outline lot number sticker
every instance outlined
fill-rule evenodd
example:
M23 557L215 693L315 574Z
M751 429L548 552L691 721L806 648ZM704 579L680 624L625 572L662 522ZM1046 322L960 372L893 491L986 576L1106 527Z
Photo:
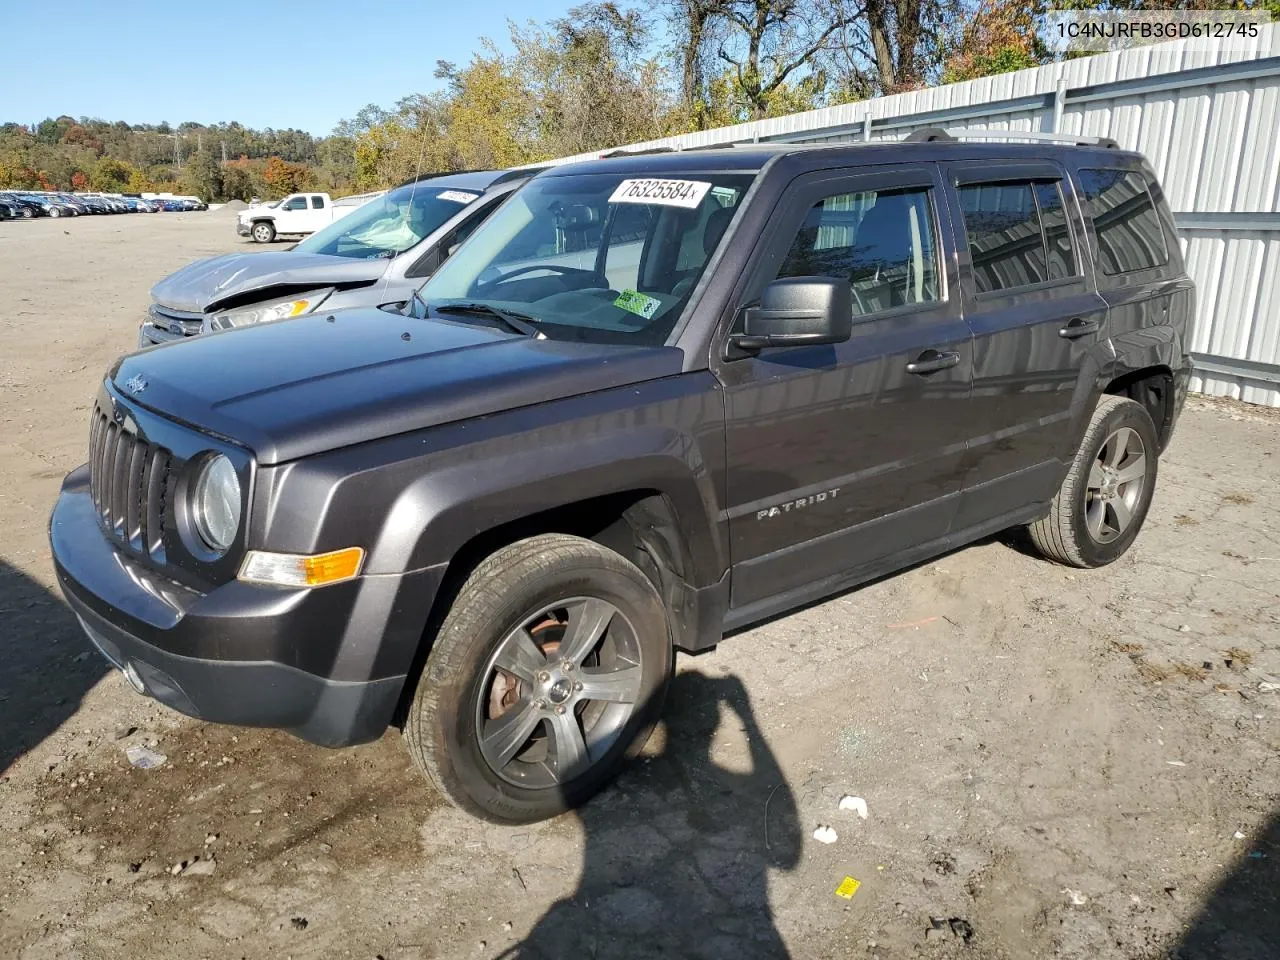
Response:
M478 195L459 191L447 190L437 194L437 199L446 200L464 204L467 204L475 200Z
M692 209L698 206L713 184L707 182L667 179L629 179L621 182L609 199L609 203L634 203L667 205Z

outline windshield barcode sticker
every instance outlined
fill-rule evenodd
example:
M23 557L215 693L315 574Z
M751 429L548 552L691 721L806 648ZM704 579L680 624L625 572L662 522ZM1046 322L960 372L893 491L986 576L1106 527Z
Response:
M631 203L668 205L692 209L697 207L713 185L707 182L667 179L629 179L621 182L609 199L609 203Z
M661 305L661 301L634 290L627 289L621 292L618 298L614 301L614 305L628 312L651 320Z
M464 204L468 204L477 198L478 195L461 191L447 190L437 194L437 199L446 200Z

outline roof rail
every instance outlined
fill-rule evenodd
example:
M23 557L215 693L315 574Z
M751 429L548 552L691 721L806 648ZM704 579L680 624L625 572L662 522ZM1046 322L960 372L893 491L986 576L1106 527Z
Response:
M956 142L969 139L995 139L1024 140L1059 143L1081 146L1094 146L1106 149L1122 149L1113 138L1028 131L1000 130L985 128L966 128L955 133L936 127L927 127L915 130L906 136L902 142Z
M490 187L496 186L509 181L522 178L532 177L552 167L547 165L534 166L509 169L502 172L491 182Z

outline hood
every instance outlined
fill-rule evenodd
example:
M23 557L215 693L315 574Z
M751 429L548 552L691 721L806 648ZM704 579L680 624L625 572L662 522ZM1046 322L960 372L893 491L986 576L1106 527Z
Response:
M261 464L278 463L362 442L533 404L679 374L684 354L677 348L586 344L528 338L479 324L409 318L373 308L353 308L173 342L122 358L110 374L120 394L158 413L230 439L252 449Z
M152 288L151 295L157 304L186 312L204 312L231 298L276 287L287 286L297 290L333 286L355 286L373 282L382 277L389 261L385 259L355 259L317 254L278 251L256 254L230 254L194 262L167 277Z

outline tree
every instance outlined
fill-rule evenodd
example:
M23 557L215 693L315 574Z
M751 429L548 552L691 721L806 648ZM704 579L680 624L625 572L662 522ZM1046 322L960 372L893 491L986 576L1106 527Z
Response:
M191 156L184 169L180 181L184 192L197 196L206 201L218 199L223 195L222 171L217 159L206 145Z
M1044 11L1044 0L981 0L972 18L967 21L953 51L947 58L942 75L943 83L950 83L1037 66L1048 59L1048 52L1038 35L1037 28Z
M290 163L277 156L272 156L267 160L263 175L267 186L274 195L283 196L306 188L309 182L310 173L306 167L299 164Z
M95 166L90 175L90 183L94 190L106 192L118 193L127 190L132 177L138 170L129 163L109 157L104 157Z
M674 104L665 90L665 77L658 61L645 55L650 40L645 17L607 1L586 3L570 10L567 17L552 21L547 28L511 32L517 52L516 77L533 109L528 126L538 145L535 152L553 156L580 153L661 136L670 131L669 122Z
M248 170L244 167L228 163L222 170L222 194L227 200L238 199L244 201L250 200L255 194L255 190L253 180Z

